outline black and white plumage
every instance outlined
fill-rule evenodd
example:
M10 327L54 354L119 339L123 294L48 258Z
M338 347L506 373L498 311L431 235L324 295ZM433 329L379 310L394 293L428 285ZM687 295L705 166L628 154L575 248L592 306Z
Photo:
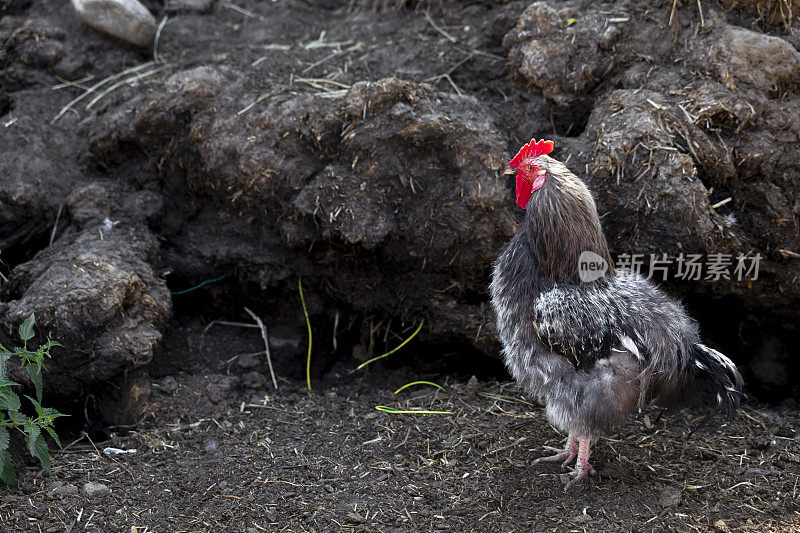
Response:
M546 155L533 154L527 158L516 156L506 173L517 175L520 204L520 180L539 178L530 194L523 226L497 259L490 289L506 366L523 387L545 405L547 417L554 426L570 434L565 450L543 460L577 460L572 483L595 471L588 462L590 441L622 423L628 415L650 402L675 405L689 397L689 391L699 386L711 389L725 415L733 417L741 397L742 378L730 359L701 343L696 322L688 316L682 306L644 278L632 273L614 271L593 198L585 185L562 164ZM580 281L578 259L583 251L592 251L608 263L608 273L595 281Z

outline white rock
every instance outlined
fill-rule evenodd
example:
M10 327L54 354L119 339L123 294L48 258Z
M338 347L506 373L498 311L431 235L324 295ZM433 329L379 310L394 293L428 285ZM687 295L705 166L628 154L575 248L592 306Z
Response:
M88 26L141 47L150 46L153 42L157 25L154 16L137 0L71 0L78 15Z
M82 491L85 496L89 498L105 495L109 492L109 488L104 484L96 482L87 482L83 487Z

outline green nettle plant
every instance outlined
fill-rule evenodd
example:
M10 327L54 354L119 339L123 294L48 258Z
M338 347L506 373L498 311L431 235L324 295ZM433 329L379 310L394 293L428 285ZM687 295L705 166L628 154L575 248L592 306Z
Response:
M49 453L43 430L47 432L61 448L58 437L54 430L54 420L64 415L52 408L42 407L42 371L47 369L43 364L45 357L49 358L51 348L62 345L54 341L49 340L33 352L28 349L27 342L34 337L35 315L31 314L19 327L19 336L23 343L23 347L15 347L13 352L0 345L0 480L10 486L16 486L17 482L10 451L10 440L12 431L16 429L23 435L29 452L34 457L39 460L46 473L52 473ZM17 358L29 376L35 388L36 398L25 395L35 409L36 417L28 416L20 411L22 405L20 398L11 388L21 386L9 379L7 374L8 364L13 358Z

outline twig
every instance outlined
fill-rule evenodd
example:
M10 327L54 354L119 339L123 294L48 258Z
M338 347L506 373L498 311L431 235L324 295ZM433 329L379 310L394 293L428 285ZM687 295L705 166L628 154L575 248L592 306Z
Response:
M310 371L312 344L312 330L303 294L301 278L298 278L298 288L308 331L308 349L306 367L306 372L307 386L309 391L311 390Z
M170 16L165 15L158 26L155 34L153 48L153 58L155 62L159 62L158 51L158 46L161 33L167 22Z
M692 437L695 432L708 422L708 421L715 413L722 412L722 408L718 408L717 410L710 412L692 429L690 431L685 438L686 442Z
M490 450L486 452L495 454L518 445L527 439L527 437L523 436L511 443L500 447L494 450Z
M348 90L351 86L328 78L294 78L293 81L306 83L315 87L325 90L325 88L317 85L323 83L324 83L340 87Z
M716 209L732 201L732 197L728 197L723 200L709 207L713 208L711 209Z
M56 116L51 120L50 125L54 124L58 119L71 109L73 105L79 102L103 85L132 73L137 72L151 66L155 63L150 61L143 64L122 71L109 77L105 78L96 84L92 86L79 96L75 98L62 108Z
M261 95L254 101L243 108L236 113L237 116L239 116L251 109L260 102L274 94L270 91L269 93L265 93Z
M119 461L113 457L109 455L105 455L101 453L89 435L84 431L83 434L91 444L101 461L106 458L117 464L120 467L128 473L131 479L135 481L135 477L131 471L123 464Z
M697 4L699 12L701 23L701 28L705 28L705 24L703 12L702 5L700 0L697 0Z
M238 327L253 328L259 328L256 324L237 322L225 321L216 320L210 322L204 329L201 334L205 334L213 325L217 324L221 325Z
M436 31L443 35L446 38L453 43L457 43L457 39L451 35L443 29L437 25L429 15L427 10L424 14L426 19Z
M141 73L135 75L118 82L108 87L96 96L86 105L85 109L89 109L101 99L111 92L124 85L144 78L150 76L163 70L171 65L163 65L163 66Z
M221 2L221 6L235 11L247 17L256 17L255 13L231 3L227 2Z
M59 220L63 209L63 204L60 204L58 210L57 214L51 234L49 241L49 246L52 246L57 231L58 225Z
M267 328L256 314L246 307L244 309L256 322L259 326L264 344L265 345L266 357L272 380L274 387L277 391L278 387L273 367L269 347Z
M314 68L318 66L332 58L338 55L341 51L335 50L322 59L310 65L303 70L302 69L302 73L305 74Z
M394 353L400 349L414 338L418 334L422 327L424 323L424 318L420 323L416 330L412 334L412 335L395 348L392 350L383 354L373 358L359 365L355 370L359 370L367 365L375 361L386 357Z
M459 96L463 96L463 93L455 83L449 74L445 74L444 76L449 82Z
M338 346L337 339L337 332L339 321L340 314L338 310L337 310L335 315L333 328L332 343L333 351L335 352Z
M95 75L89 74L77 80L73 81L67 80L57 75L53 76L62 83L51 86L51 90L57 90L68 87L73 87L85 90L89 88L82 84L82 83L93 80Z

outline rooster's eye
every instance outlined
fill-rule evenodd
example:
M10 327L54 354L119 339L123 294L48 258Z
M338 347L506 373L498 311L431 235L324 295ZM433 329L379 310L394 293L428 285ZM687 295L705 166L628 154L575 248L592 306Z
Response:
M532 164L531 166L530 164L525 166L525 171L529 173L533 171L534 168Z

